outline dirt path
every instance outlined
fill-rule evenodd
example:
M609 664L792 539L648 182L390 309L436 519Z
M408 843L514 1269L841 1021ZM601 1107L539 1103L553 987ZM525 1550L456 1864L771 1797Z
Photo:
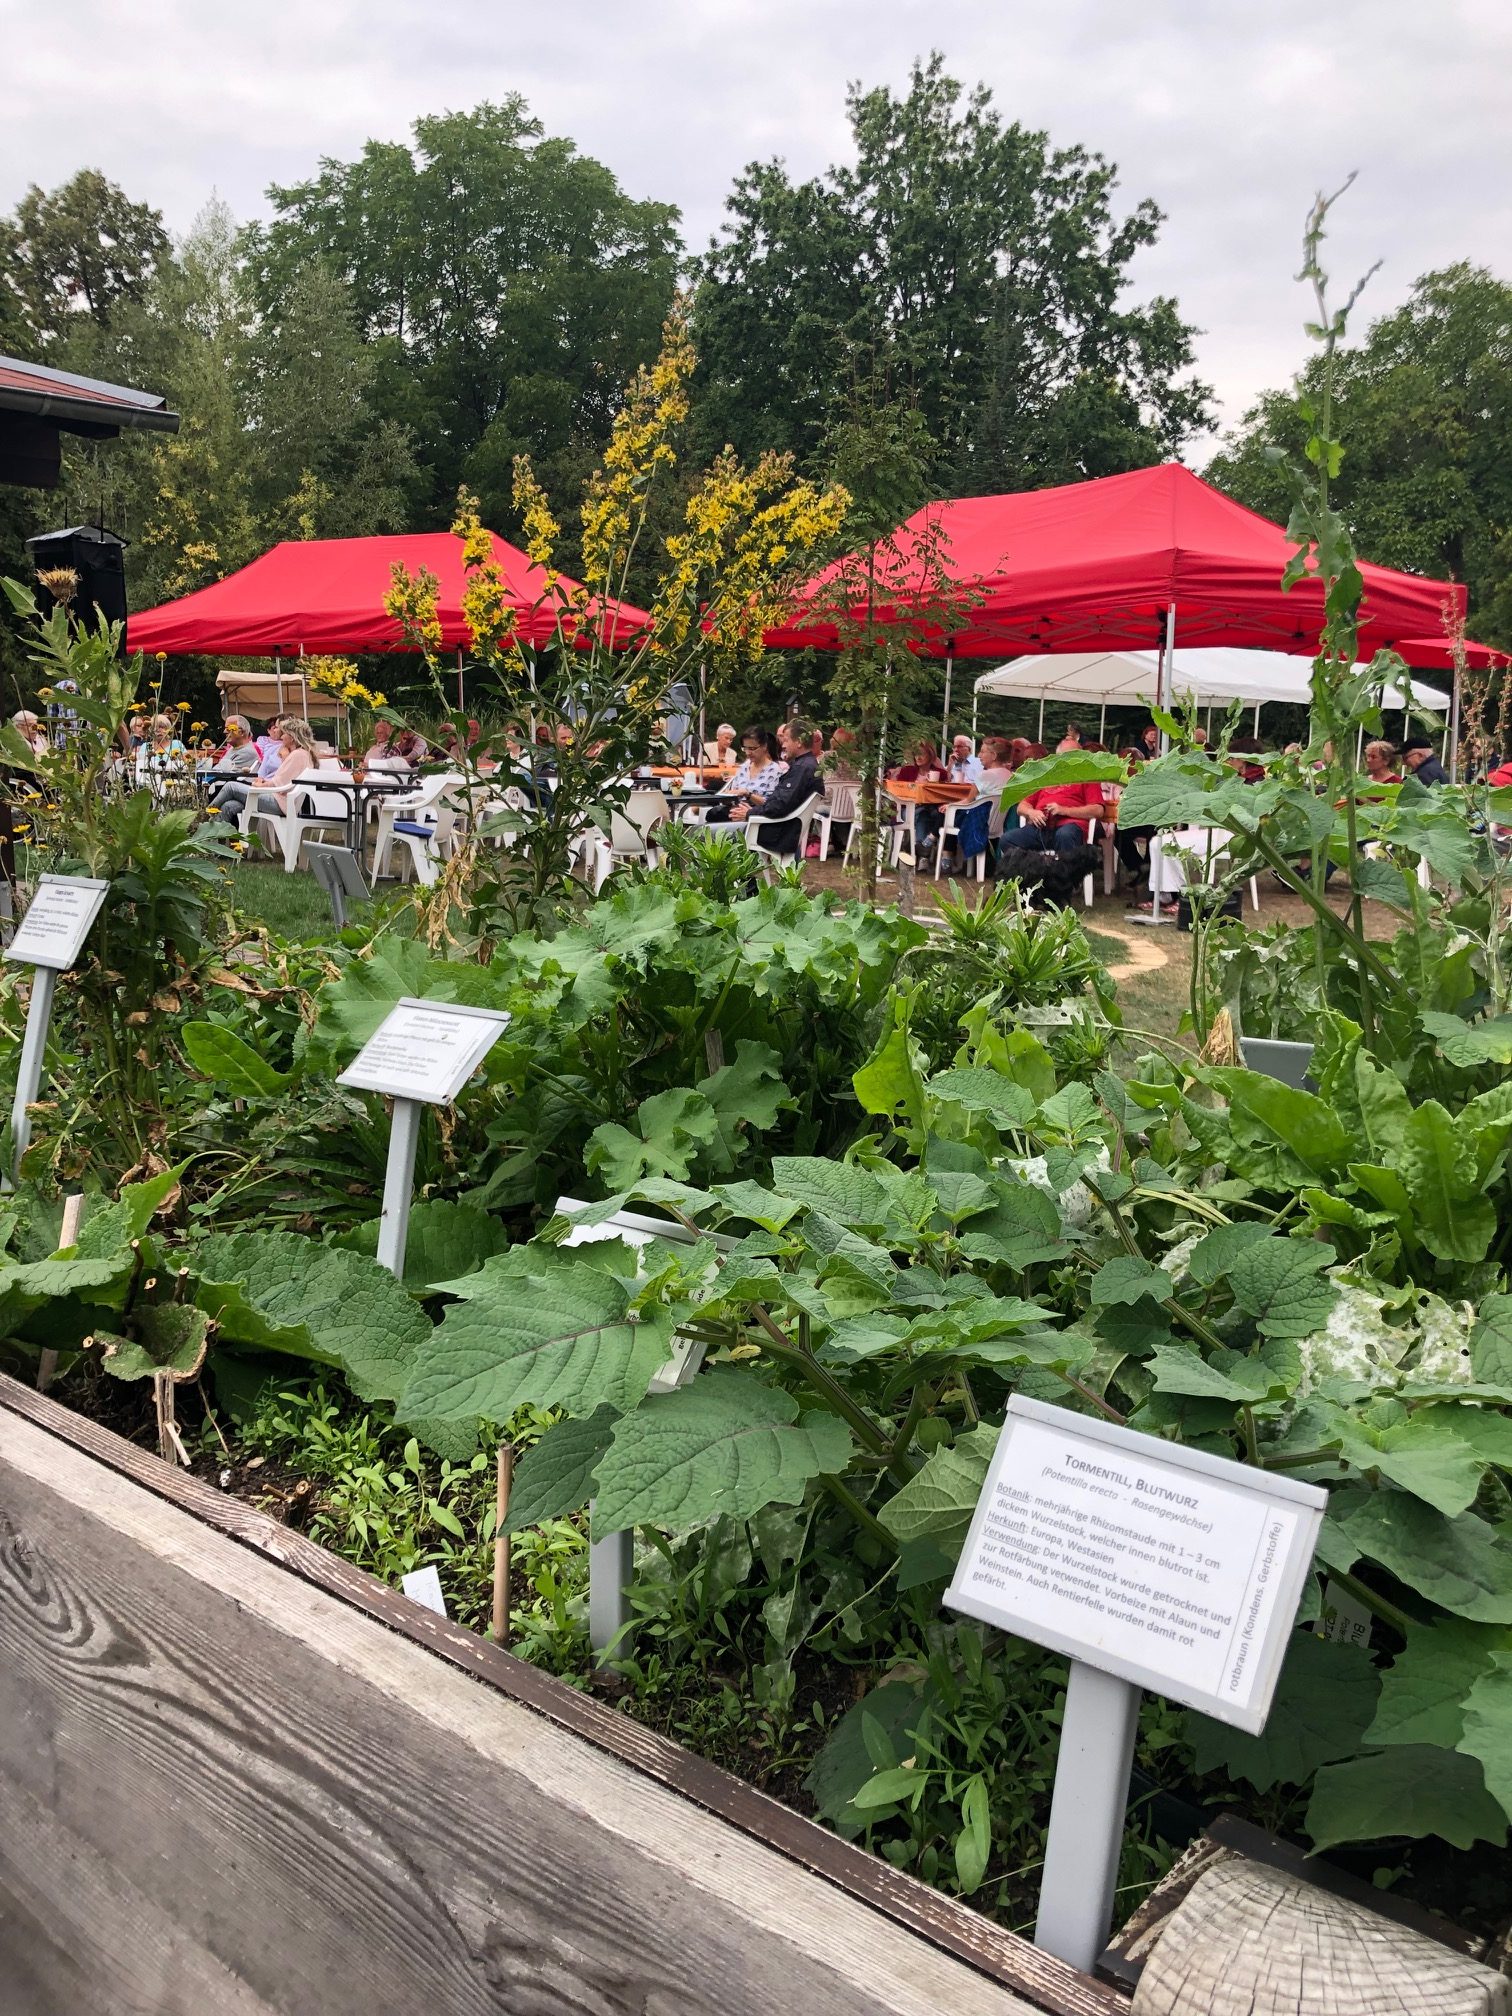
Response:
M1153 927L1147 930L1136 927L1132 931L1117 930L1099 917L1093 927L1099 934L1113 939L1126 948L1129 956L1126 960L1108 967L1110 976L1116 983L1141 975L1152 974L1170 965L1169 955L1158 942L1163 933Z

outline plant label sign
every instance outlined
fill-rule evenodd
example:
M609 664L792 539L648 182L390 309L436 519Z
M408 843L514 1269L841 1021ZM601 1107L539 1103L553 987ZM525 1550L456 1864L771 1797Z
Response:
M39 878L33 898L4 955L7 960L64 972L76 964L102 904L109 885L105 879L44 875Z
M407 997L396 1004L350 1066L339 1076L338 1084L429 1104L450 1104L510 1022L507 1012Z
M1328 1498L1323 1489L1014 1395L946 1601L953 1608L1257 1735L1265 1723Z

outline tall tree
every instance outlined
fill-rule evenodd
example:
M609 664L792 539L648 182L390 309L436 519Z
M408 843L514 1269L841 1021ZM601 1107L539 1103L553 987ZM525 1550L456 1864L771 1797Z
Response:
M1380 563L1468 584L1472 636L1512 649L1512 285L1463 262L1420 277L1404 305L1372 324L1361 344L1338 351L1334 406L1345 453L1333 493L1362 553ZM1268 448L1299 454L1312 430L1303 406L1316 398L1318 366L1309 363L1294 390L1265 392L1208 467L1208 478L1265 515L1285 519L1291 499Z
M119 302L141 300L170 244L160 213L147 205L134 203L99 171L85 168L51 193L31 184L0 233L0 292L12 295L36 355L65 340L76 317L86 316L101 327L109 324Z
M424 509L435 523L449 522L455 489L464 478L481 497L484 516L502 529L512 522L512 457L528 451L550 488L565 495L589 468L608 430L620 388L657 350L660 327L671 300L680 250L673 207L629 199L610 171L562 139L547 138L518 97L416 122L413 147L373 142L351 163L325 159L318 177L271 193L274 220L247 233L246 248L255 300L263 314L276 318L298 275L317 260L348 286L358 331L374 352L373 402L380 416L412 430L424 472Z
M1174 454L1207 419L1209 391L1188 377L1193 334L1169 299L1127 303L1130 262L1158 233L1162 213L1146 200L1120 218L1113 209L1116 169L1082 148L1052 149L1047 136L1001 119L985 86L964 93L937 55L914 67L907 95L853 87L848 98L855 159L795 185L780 161L751 165L728 198L729 225L701 262L695 331L704 367L704 423L713 436L749 450L776 445L812 457L836 415L840 388L885 358L939 448L937 479L950 489L977 493L1109 473Z

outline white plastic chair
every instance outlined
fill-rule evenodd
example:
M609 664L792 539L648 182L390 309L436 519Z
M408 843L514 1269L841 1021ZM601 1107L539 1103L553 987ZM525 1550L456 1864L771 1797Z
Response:
M259 801L268 788L266 782L252 786L247 807L239 823L244 833L260 823L271 846L282 853L286 875L296 871L303 842L308 833L338 828L345 836L353 802L347 792L318 789L318 780L322 775L352 783L351 773L334 764L319 765L298 775L286 788L282 812L260 810Z
M838 823L849 827L841 866L846 865L859 822L857 797L859 785L829 781L823 807L818 820L820 835L820 859L828 859L833 825Z
M386 876L396 820L423 824L449 787L459 781L455 773L439 773L423 778L414 791L385 794L378 807L373 862L373 877L375 881Z
M732 824L731 830L740 832L750 850L765 861L778 862L789 858L785 850L780 851L764 844L760 836L765 827L786 825L796 821L798 826L795 858L801 863L805 857L810 832L823 802L821 793L815 792L792 811L779 816L759 815Z
M953 802L946 807L945 817L937 837L934 878L937 882L941 879L944 853L947 843L959 837L959 823L962 816L989 801L980 794L970 800ZM985 881L986 864L990 846L984 846L975 857L974 866L976 878L980 884ZM969 875L973 870L967 866L962 872Z
M403 848L402 863L424 887L434 886L439 877L442 864L454 849L459 817L458 807L445 798L438 802L430 816L423 820L400 818L393 823L388 837L390 847L396 844ZM399 879L408 879L408 872Z
M1231 863L1230 836L1222 829L1189 827L1180 830L1171 836L1175 848L1199 858L1204 884L1212 885L1217 868ZM1184 889L1188 880L1184 864L1170 848L1163 852L1164 874L1162 878L1168 888ZM1260 908L1258 875L1251 875L1248 880L1252 908L1257 912Z
M636 789L629 792L623 811L611 809L610 816L609 852L612 866L622 861L642 860L655 867L658 857L653 837L658 827L672 821L672 809L666 795L658 789Z

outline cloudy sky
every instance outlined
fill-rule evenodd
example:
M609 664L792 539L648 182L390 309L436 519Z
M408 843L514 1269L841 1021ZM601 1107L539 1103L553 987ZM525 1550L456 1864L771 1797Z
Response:
M1103 153L1118 165L1125 199L1153 196L1168 215L1161 241L1138 266L1140 291L1172 292L1199 329L1199 368L1233 419L1260 388L1288 379L1302 354L1303 291L1294 285L1301 221L1314 189L1358 169L1330 248L1340 276L1385 259L1364 304L1377 315L1403 298L1418 273L1457 259L1477 260L1512 278L1512 7L1499 0L1338 0L1328 9L1263 8L1253 0L677 0L556 0L519 9L436 0L276 0L230 10L184 0L73 0L63 25L41 27L31 0L0 0L0 35L8 76L0 138L0 209L34 180L49 188L83 165L97 166L184 231L213 187L242 219L262 210L266 185L304 178L323 153L346 159L369 137L404 138L414 117L520 91L545 125L611 165L630 193L678 203L693 247L715 231L731 179L749 160L782 154L796 176L817 172L846 150L846 82L906 84L909 60L938 45L956 77L987 82L1005 115Z

